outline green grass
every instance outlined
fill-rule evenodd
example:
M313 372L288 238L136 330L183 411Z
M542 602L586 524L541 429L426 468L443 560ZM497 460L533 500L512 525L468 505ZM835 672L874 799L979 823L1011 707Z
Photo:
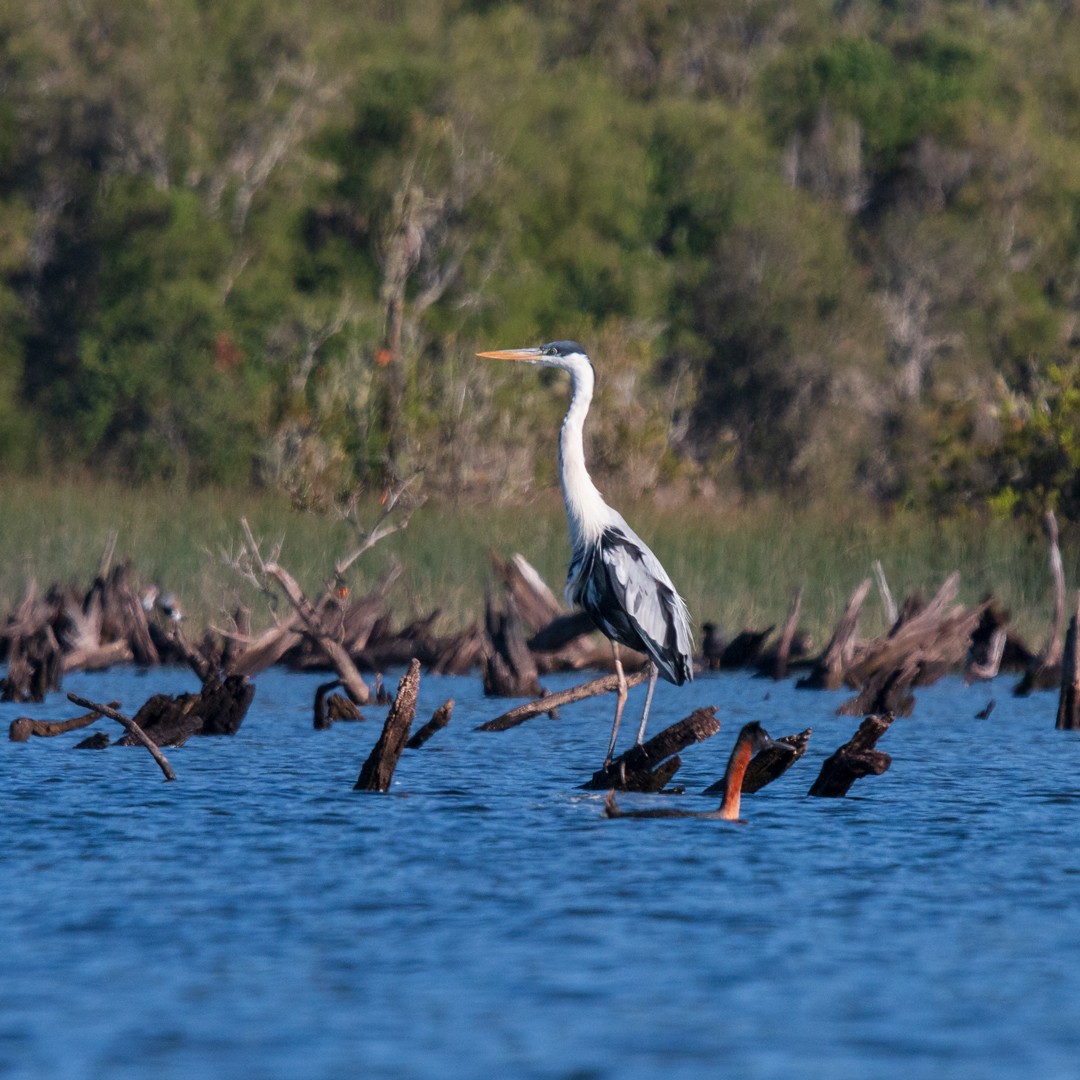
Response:
M783 622L793 587L805 586L802 626L822 644L852 591L879 558L897 601L920 587L932 592L952 569L961 571L961 601L973 603L992 591L1012 610L1015 626L1035 646L1046 636L1052 608L1045 544L1040 532L1018 523L966 520L937 521L903 512L884 518L868 511L822 508L796 511L779 502L732 507L705 500L669 507L657 499L613 499L662 560L688 603L696 625L711 619L728 632ZM298 512L279 496L243 492L132 489L93 480L0 481L0 616L14 608L32 575L43 590L53 581L88 586L112 532L117 533L116 559L130 559L140 582L157 581L178 595L196 628L222 621L240 599L252 607L256 627L271 621L264 599L225 564L222 554L239 548L243 515L268 548L281 544L281 560L307 589L316 590L354 537L343 521ZM484 591L494 582L487 552L522 552L560 594L569 554L561 503L556 493L545 493L521 505L442 504L430 501L417 509L407 529L391 537L363 557L351 573L352 588L363 592L395 558L404 570L390 598L399 622L440 608L439 629L447 633L482 615ZM1076 530L1062 530L1066 579L1073 588L1080 579ZM876 589L864 609L861 631L873 634L884 627Z

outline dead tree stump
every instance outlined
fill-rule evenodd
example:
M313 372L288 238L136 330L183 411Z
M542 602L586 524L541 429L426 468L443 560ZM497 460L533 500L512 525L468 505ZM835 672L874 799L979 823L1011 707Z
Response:
M507 594L505 613L496 610L489 595L486 603L485 620L487 646L483 666L483 684L485 696L520 697L537 697L541 692L536 663L526 643L514 596Z
M581 788L588 790L603 790L614 789L626 791L655 792L661 791L682 765L679 752L716 734L720 728L720 722L716 717L716 706L699 708L689 716L663 730L641 746L635 745L594 774Z
M210 679L198 694L181 694L174 697L166 694L154 695L143 704L134 717L134 723L159 746L181 746L193 735L234 735L239 728L254 696L254 686L243 676L231 675L222 680ZM118 740L118 745L132 745L141 740L129 733Z
M854 591L827 647L808 675L796 684L801 688L836 690L843 685L844 675L854 652L854 639L860 611L872 584L871 579L865 579Z
M83 750L91 749L96 750L107 749L110 745L110 738L104 731L98 731L84 739L75 745L74 749Z
M46 623L26 636L15 637L9 646L7 675L0 683L0 700L20 702L42 702L50 691L60 690L63 667L63 654L51 625Z
M1070 621L1066 637L1062 665L1062 674L1060 695L1055 728L1061 730L1080 730L1080 591L1078 591L1075 612Z
M391 707L379 739L365 763L354 786L354 790L385 792L389 790L393 775L409 734L409 730L415 714L420 678L420 662L413 658L406 673L401 679L395 700Z
M921 664L919 658L909 658L902 666L893 669L881 668L869 677L857 696L840 705L835 712L842 716L862 716L888 713L903 717L911 716L916 701L911 689L920 673Z
M824 762L820 774L808 793L812 796L823 797L843 797L857 779L869 775L881 775L890 767L891 759L889 755L874 748L877 741L892 723L894 717L889 714L864 718L855 735Z
M430 738L449 723L455 703L452 698L437 709L430 720L406 742L406 748L413 749L421 748Z

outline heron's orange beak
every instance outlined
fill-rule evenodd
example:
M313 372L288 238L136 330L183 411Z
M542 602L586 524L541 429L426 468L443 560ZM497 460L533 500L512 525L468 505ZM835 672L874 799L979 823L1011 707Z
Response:
M510 360L530 362L536 362L541 356L541 348L519 348L517 349L510 349L481 352L477 354L478 357L502 360Z

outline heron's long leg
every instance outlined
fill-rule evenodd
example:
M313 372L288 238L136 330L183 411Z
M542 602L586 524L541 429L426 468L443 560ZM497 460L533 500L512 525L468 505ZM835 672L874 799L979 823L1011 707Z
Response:
M646 728L647 721L655 688L658 680L659 670L655 662L650 659L649 664L649 682L642 716L637 738L637 745L642 745Z
M604 763L605 769L611 763L622 713L628 694L627 684L620 657L618 643L612 640L611 645L617 681L617 700L615 716L608 749Z

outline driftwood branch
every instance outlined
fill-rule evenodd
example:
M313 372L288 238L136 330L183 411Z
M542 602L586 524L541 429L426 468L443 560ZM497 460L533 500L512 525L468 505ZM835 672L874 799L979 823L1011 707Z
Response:
M406 748L413 749L419 749L437 732L447 726L450 721L455 702L452 698L437 709L430 720L405 742Z
M819 797L843 797L857 779L869 775L882 775L892 763L889 755L874 748L877 741L893 722L893 715L887 715L871 716L864 719L855 735L824 762L820 774L808 794Z
M546 695L516 707L475 729L479 731L505 731L532 718L560 707L602 694L616 691L618 687L617 676L611 674L565 690ZM627 687L632 688L646 681L649 673L645 669L625 675Z
M696 710L693 714L665 729L642 745L635 745L594 774L582 787L586 790L618 789L627 791L654 792L661 791L682 764L677 753L716 734L720 728L720 722L716 717L716 708L711 706Z
M414 659L400 681L396 697L388 715L379 739L362 768L353 790L388 792L399 759L407 741L411 724L415 714L420 678L420 662Z
M86 727L100 719L104 714L99 711L92 711L81 716L61 721L46 721L23 717L19 717L12 721L9 730L9 740L15 742L26 742L31 736L47 738ZM118 708L120 703L116 701L110 703L110 707Z
M108 717L121 724L131 736L148 750L161 769L166 781L175 781L176 776L168 760L158 747L134 721L110 706L90 701L72 693L68 693L68 699L77 705Z

